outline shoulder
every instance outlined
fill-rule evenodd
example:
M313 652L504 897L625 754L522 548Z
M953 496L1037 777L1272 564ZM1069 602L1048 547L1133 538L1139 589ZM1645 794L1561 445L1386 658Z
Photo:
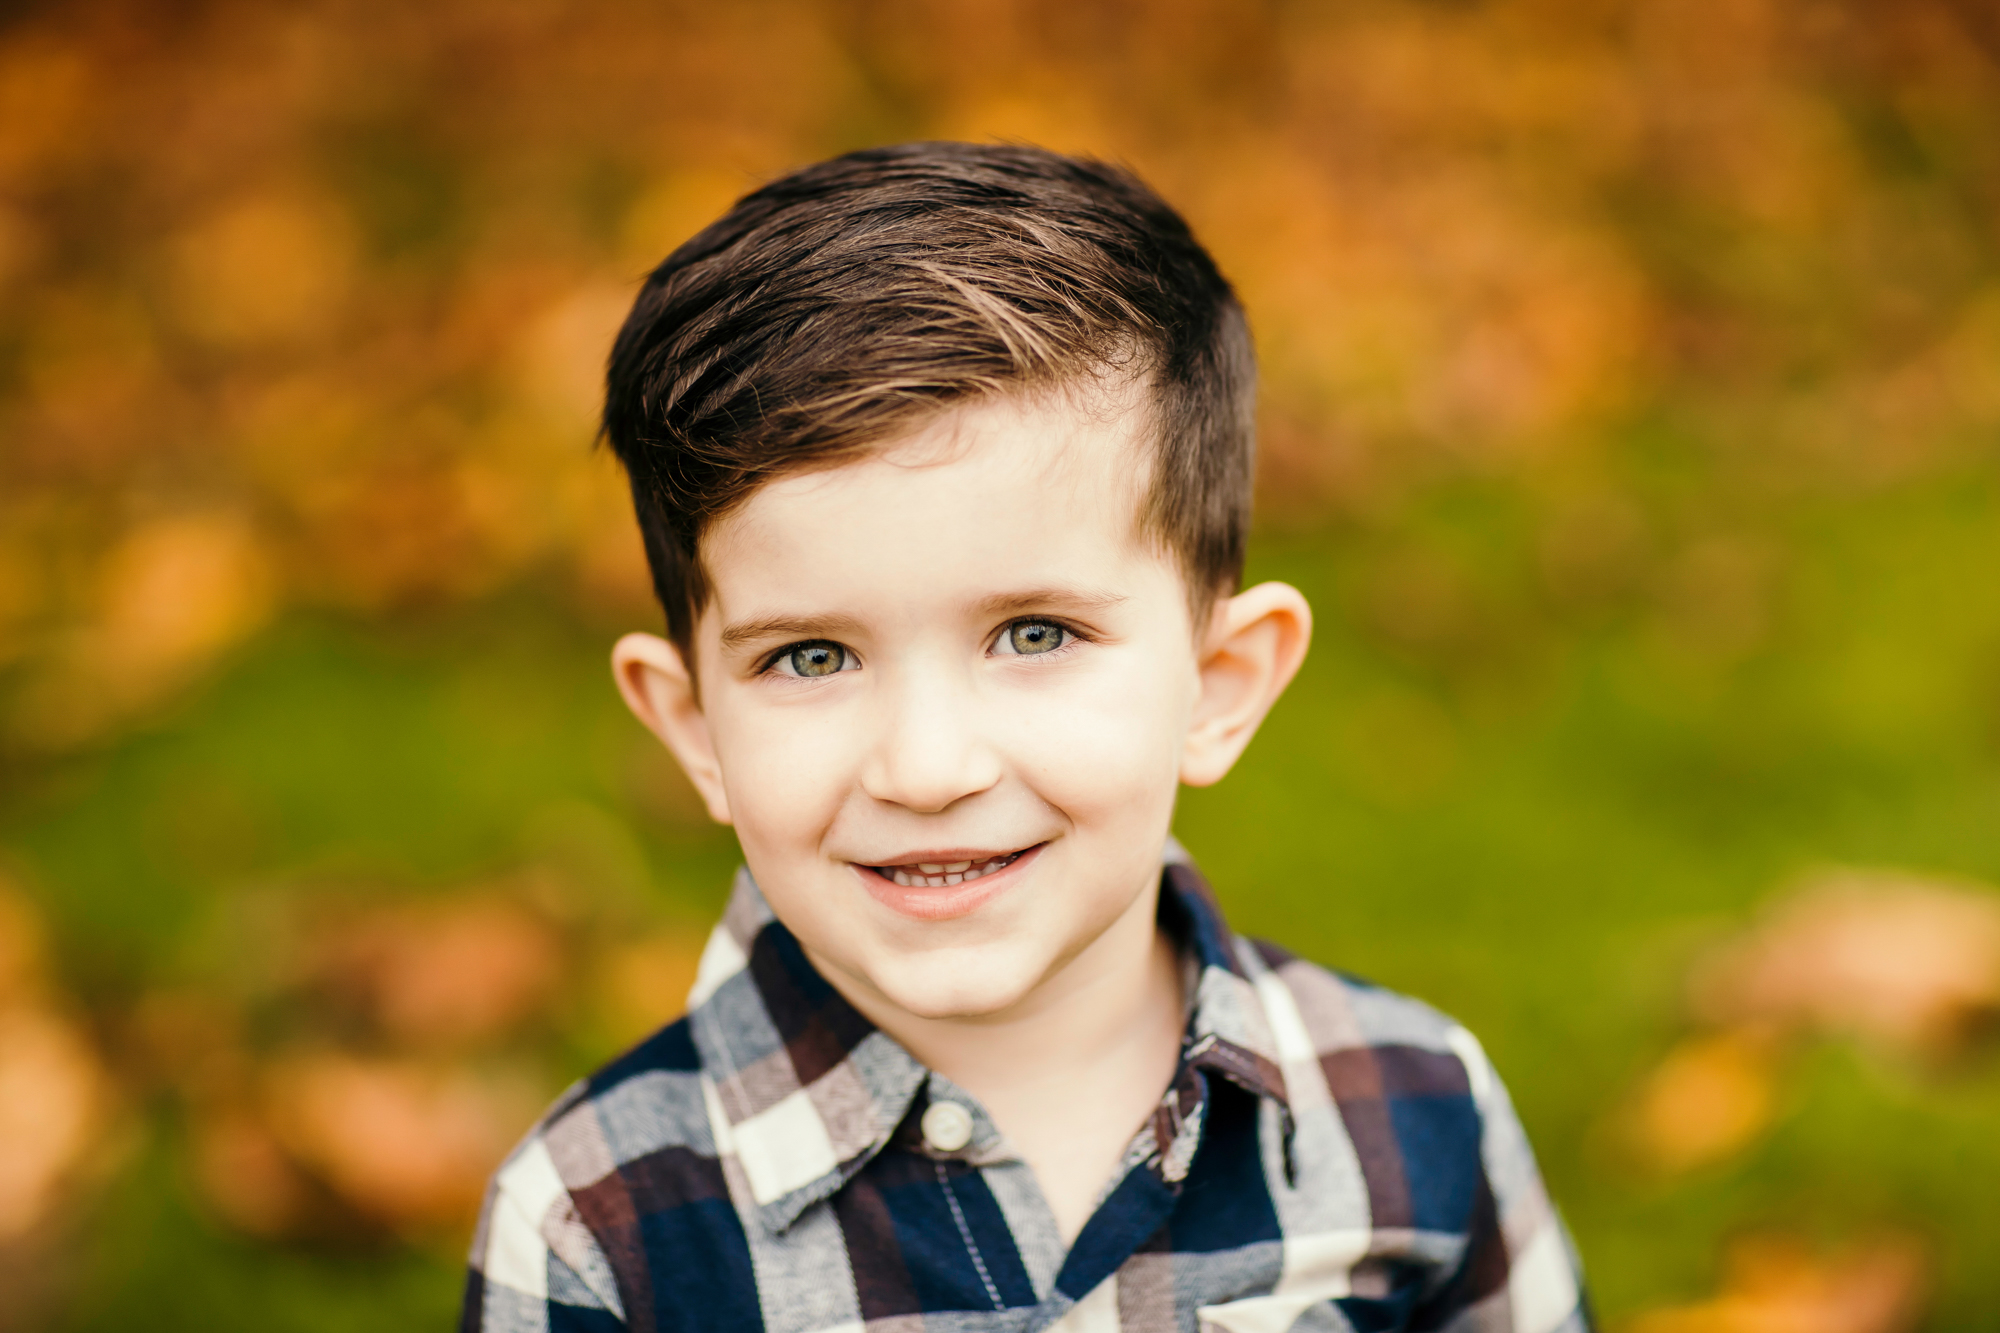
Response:
M1510 1096L1479 1042L1463 1025L1425 1002L1301 959L1274 945L1241 941L1281 1052L1290 1102L1301 1128L1350 1142L1376 1216L1418 1226L1456 1229L1484 1208L1496 1208L1524 1245L1530 1232L1559 1230Z
M714 1161L716 1154L703 1091L701 1064L686 1018L665 1027L563 1092L495 1174L495 1186L502 1194L518 1194L532 1185L532 1194L550 1194L556 1187L579 1202L621 1177L656 1174L663 1164L661 1155Z
M528 1296L582 1308L600 1308L644 1323L662 1297L655 1289L649 1256L668 1250L703 1271L747 1271L747 1253L714 1139L700 1060L686 1018L668 1026L564 1092L494 1174L472 1250L485 1304Z
M1484 1104L1494 1093L1495 1077L1478 1040L1458 1021L1423 1001L1299 957L1266 941L1245 939L1240 942L1286 1062L1307 1056L1319 1065L1336 1098L1357 1078L1381 1091L1400 1090L1413 1094L1466 1095Z
M1284 1065L1301 1132L1339 1139L1353 1149L1330 1157L1353 1164L1365 1187L1371 1226L1463 1235L1455 1275L1433 1295L1427 1327L1450 1323L1450 1315L1503 1299L1512 1328L1530 1330L1588 1330L1590 1317L1581 1300L1579 1268L1504 1085L1477 1040L1457 1021L1422 1001L1311 963L1263 942L1241 941L1281 1047L1307 1054Z
M573 1267L592 1268L602 1263L590 1252L606 1241L616 1250L619 1232L643 1213L657 1214L725 1198L727 1193L704 1098L700 1064L685 1018L666 1027L564 1092L495 1172L486 1205L488 1227L511 1217L549 1239L567 1237L580 1249L577 1254L556 1253Z
M644 1254L641 1227L684 1218L684 1231L716 1233L715 1204L728 1194L712 1139L698 1062L686 1020L662 1029L564 1093L494 1173L471 1250L479 1318L467 1327L516 1327L518 1312L545 1311L527 1323L542 1323L548 1306L601 1311L623 1321L652 1310L651 1278L636 1258ZM721 1222L735 1216L724 1204Z
M1243 941L1245 958L1280 1056L1301 1183L1328 1197L1347 1197L1373 1230L1448 1238L1451 1250L1477 1230L1493 1195L1488 1158L1491 1077L1477 1045L1458 1023L1421 1001L1311 963L1270 945Z

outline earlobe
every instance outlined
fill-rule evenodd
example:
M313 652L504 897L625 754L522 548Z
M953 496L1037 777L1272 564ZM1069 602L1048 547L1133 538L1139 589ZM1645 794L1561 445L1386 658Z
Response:
M1183 752L1180 779L1190 786L1206 786L1218 781L1229 771L1302 663L1311 638L1311 610L1303 595L1289 585L1271 582L1258 585L1216 604L1199 656L1200 689Z
M725 825L732 822L713 741L688 668L676 645L656 635L635 633L620 637L612 652L613 673L621 695L634 716L667 746L700 794L712 818Z

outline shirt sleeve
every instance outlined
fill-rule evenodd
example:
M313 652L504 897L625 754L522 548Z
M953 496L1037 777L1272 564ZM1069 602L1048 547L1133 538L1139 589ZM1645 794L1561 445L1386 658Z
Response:
M601 1246L579 1218L540 1140L531 1138L496 1174L488 1190L473 1243L460 1326L462 1333L611 1333L628 1329L615 1280Z
M1533 1154L1505 1088L1477 1040L1466 1029L1454 1027L1447 1039L1465 1068L1481 1123L1482 1178L1464 1256L1449 1283L1416 1312L1411 1328L1459 1333L1586 1333L1593 1328L1577 1256L1539 1174Z

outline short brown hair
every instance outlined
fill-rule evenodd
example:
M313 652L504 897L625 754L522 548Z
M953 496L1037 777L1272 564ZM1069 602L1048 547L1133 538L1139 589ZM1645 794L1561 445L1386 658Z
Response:
M648 277L616 340L609 364L603 432L626 467L667 632L692 663L693 629L709 593L697 550L702 530L769 479L833 463L916 426L941 408L982 395L1073 383L1113 367L1147 377L1156 414L1157 454L1139 523L1181 564L1199 620L1216 593L1240 579L1249 511L1255 370L1248 328L1231 288L1180 216L1129 171L1026 146L920 142L848 154L795 172L741 198L724 216L678 248Z

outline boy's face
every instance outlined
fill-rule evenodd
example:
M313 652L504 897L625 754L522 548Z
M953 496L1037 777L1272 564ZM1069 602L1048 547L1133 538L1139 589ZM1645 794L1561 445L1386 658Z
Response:
M1204 644L1197 644L1179 567L1136 533L1150 458L1140 385L1124 393L993 399L950 411L916 434L844 466L772 481L703 537L712 596L696 628L699 706L658 639L620 644L620 676L635 707L673 746L718 817L734 824L749 866L775 911L835 981L923 1018L1005 1013L1103 939L1151 932L1154 887L1179 781L1213 781L1232 761L1284 679L1257 699L1256 672L1212 645L1240 628L1226 600ZM1295 654L1275 672L1286 679L1303 649L1303 602L1298 603ZM1231 731L1229 711L1255 713Z

